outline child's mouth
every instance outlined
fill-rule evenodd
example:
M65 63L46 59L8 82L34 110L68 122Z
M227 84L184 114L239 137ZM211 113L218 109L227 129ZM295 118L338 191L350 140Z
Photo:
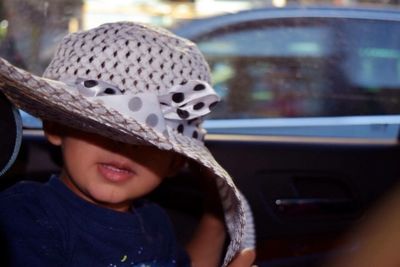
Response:
M129 168L124 166L120 166L116 164L110 163L102 163L98 164L98 169L101 175L108 180L114 182L121 182L126 180L130 178L135 174L134 171Z

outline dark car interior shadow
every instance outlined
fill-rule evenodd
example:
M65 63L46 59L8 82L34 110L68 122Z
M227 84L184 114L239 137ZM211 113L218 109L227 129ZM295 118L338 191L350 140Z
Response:
M317 266L327 258L344 249L340 241L341 236L347 233L351 227L361 219L365 211L397 182L400 175L400 167L398 163L400 156L400 146L396 144L329 144L220 140L213 139L211 135L206 143L217 159L234 178L239 187L249 201L254 214L257 237L258 266ZM198 189L196 180L184 170L175 177L167 179L150 197L167 209L175 225L178 237L183 243L188 240L202 211L202 196ZM24 137L18 157L14 165L0 180L0 186L2 190L23 179L45 182L52 174L59 172L62 160L58 148L51 146L40 133L32 134L27 132Z

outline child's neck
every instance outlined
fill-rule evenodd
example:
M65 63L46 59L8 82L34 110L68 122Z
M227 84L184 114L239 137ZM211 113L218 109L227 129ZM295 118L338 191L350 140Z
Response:
M130 212L133 208L133 206L131 202L127 203L95 203L106 208L112 209L112 210L120 212Z
M86 201L99 206L113 210L119 212L128 212L132 211L133 207L133 200L127 200L123 202L114 203L100 202L94 199L89 197L88 195L81 191L81 190L74 182L65 170L63 169L61 172L60 177L61 181L74 193L79 197Z

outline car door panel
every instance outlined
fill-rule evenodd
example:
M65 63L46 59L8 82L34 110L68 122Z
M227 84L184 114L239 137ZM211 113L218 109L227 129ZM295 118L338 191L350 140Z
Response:
M377 144L367 143L363 144L335 143L316 143L241 141L213 141L211 136L208 145L220 163L231 173L239 187L250 201L254 213L257 235L258 259L268 266L298 266L301 255L305 264L314 264L343 248L342 238L351 228L362 219L365 211L396 183L400 174L400 167L397 163L400 153L399 146L395 144ZM284 265L272 265L279 262Z

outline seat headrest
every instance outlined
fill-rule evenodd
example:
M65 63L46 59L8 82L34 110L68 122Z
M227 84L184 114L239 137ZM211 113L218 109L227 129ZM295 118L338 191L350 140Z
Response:
M13 164L18 154L22 138L22 122L21 117L18 111L1 92L0 95L0 176L4 174Z

